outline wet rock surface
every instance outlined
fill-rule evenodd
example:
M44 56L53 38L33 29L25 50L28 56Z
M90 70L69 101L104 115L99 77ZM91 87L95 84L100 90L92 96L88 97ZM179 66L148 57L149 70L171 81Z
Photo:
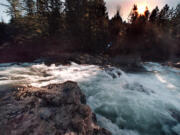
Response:
M142 62L140 58L139 57L137 58L134 56L115 57L111 57L107 55L97 55L81 54L73 53L71 54L66 54L60 55L53 57L55 56L50 56L47 58L43 60L46 64L50 64L54 63L59 64L70 64L70 62L74 62L78 64L85 64L96 65L100 66L105 67L108 65L109 65L121 68L122 70L130 72L140 72L145 71L145 70L141 63Z
M64 65L71 64L71 62L76 62L74 63L81 64L96 65L104 67L110 65L116 67L118 67L125 71L130 72L144 72L145 70L143 66L142 65L142 61L139 57L135 56L118 56L112 57L108 55L103 54L93 55L85 53L60 53L56 54L45 54L41 56L37 57L30 57L30 56L25 58L16 54L16 55L11 58L0 58L0 63L14 62L18 63L19 62L32 62L39 63L43 62L48 65L54 64L54 63L58 65ZM0 53L1 55L1 51ZM19 58L16 58L17 57Z
M13 88L1 96L0 101L0 135L111 135L111 133L105 129L99 127L96 122L96 117L94 113L93 113L88 105L86 105L86 97L81 91L77 84L69 81L62 84L55 84L40 88L30 87L23 87Z

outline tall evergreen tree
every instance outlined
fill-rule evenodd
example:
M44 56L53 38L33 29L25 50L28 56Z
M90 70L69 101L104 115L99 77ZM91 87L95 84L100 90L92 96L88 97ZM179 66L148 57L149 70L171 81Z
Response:
M121 33L125 32L123 30L124 27L122 17L120 15L120 10L118 9L116 13L112 18L110 21L109 26L110 31L110 35L108 36L110 36L111 48L115 46L118 46L118 48L121 48L117 45L119 45L119 42L118 41L122 40L122 37L120 37L124 35Z
M129 22L131 23L135 23L138 18L139 14L138 13L138 9L137 5L134 5L129 16Z
M83 29L82 30L84 23L83 25L84 17L89 14L87 13L88 7L88 1L86 0L66 0L65 3L65 8L66 20L67 28L68 32L69 32L74 35L78 35L81 34Z
M150 12L147 6L144 12L144 14L141 14L137 17L136 22L136 23L141 25L145 25L149 18Z
M0 22L0 32L1 30L0 35L0 45L4 44L2 43L8 40L9 38L9 32L7 30L7 24L3 23L5 22Z
M98 51L104 47L105 47L107 43L106 42L108 35L107 37L108 27L108 16L106 10L105 2L102 0L66 0L65 3L65 9L66 19L67 29L68 31L72 36L77 38L80 39L81 45L81 47L79 47L83 50L92 51Z
M48 0L37 0L36 3L36 7L37 9L36 10L38 15L43 16L45 16L47 12L48 2Z
M26 12L27 12L28 17L29 16L32 16L35 12L35 1L33 0L24 0L25 7L24 7Z
M144 16L147 21L149 18L150 12L147 6L144 12Z
M173 31L173 35L176 39L178 43L178 52L180 56L180 4L178 4L175 10L174 15L171 21Z
M104 0L90 0L89 15L89 20L91 31L91 36L90 36L93 42L92 43L92 48L97 48L95 49L97 50L93 49L98 52L99 50L103 50L107 46L108 42L108 16L107 11Z
M111 21L117 21L121 23L122 23L122 18L120 14L120 10L118 9L116 13L112 18Z
M159 13L159 8L157 7L154 9L153 9L149 18L149 20L151 23L155 23L157 21Z
M19 0L7 0L8 4L9 2L8 11L7 10L8 14L10 14L12 19L16 19L20 17L22 14L21 9L21 5Z
M60 31L62 24L62 20L61 16L62 10L62 1L60 0L49 0L48 3L49 7L48 8L48 17L47 15L48 20L48 24L49 30L48 30L51 36L53 33L53 35L59 32L60 32Z
M121 30L123 21L121 15L120 17L120 12L118 9L115 15L114 15L110 21L109 28L110 26L110 35L112 38L111 37L112 40L116 40L116 39L118 35Z
M166 4L159 13L158 18L158 23L160 26L164 26L168 24L169 20L169 17L170 13L169 15L170 11L169 9L170 9L168 5Z
M175 10L172 20L173 26L178 27L179 27L177 30L180 30L180 23L179 24L180 20L180 4L178 4ZM179 33L180 33L180 32L179 31Z

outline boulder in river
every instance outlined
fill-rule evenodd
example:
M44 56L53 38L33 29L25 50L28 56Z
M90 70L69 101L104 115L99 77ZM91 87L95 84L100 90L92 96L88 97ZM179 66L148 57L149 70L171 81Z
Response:
M111 133L105 129L97 125L96 118L95 114L93 113L88 105L86 105L86 97L81 91L77 84L78 83L68 81L62 84L52 84L45 87L40 88L30 87L20 87L13 89L5 94L3 96L0 100L0 135L61 135L111 135Z

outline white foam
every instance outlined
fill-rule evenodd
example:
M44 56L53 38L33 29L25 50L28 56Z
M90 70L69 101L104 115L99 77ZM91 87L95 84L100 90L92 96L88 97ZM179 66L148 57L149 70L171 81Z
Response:
M48 66L44 64L30 63L9 64L0 64L0 85L8 85L16 84L31 85L36 87L40 87L55 83L62 83L69 80L78 82L79 85L85 94L86 94L88 103L96 114L98 114L98 120L101 125L107 128L115 135L161 135L162 132L169 134L176 132L178 128L174 126L180 123L171 115L173 110L180 112L180 76L179 72L169 67L156 63L145 63L144 67L150 72L138 73L125 73L120 69L113 67L108 67L104 68L93 65L79 65L75 63L71 63L70 65L60 65L56 66L55 64Z
M180 124L177 125L173 127L173 131L178 135L180 135Z

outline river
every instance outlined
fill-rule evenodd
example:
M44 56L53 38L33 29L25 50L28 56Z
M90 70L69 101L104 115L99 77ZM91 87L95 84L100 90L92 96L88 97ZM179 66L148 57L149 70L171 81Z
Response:
M71 63L70 65L57 65L53 64L48 66L42 63L12 63L0 64L0 90L6 86L17 85L28 85L38 87L49 85L47 84L62 83L69 80L77 82L87 98L88 103L97 116L98 122L101 126L107 129L113 133L113 135L180 135L180 70L172 67L166 66L156 63L149 62L142 65L147 70L143 72L129 73L125 72L120 69L111 66L103 67L92 65L79 65L75 63Z

